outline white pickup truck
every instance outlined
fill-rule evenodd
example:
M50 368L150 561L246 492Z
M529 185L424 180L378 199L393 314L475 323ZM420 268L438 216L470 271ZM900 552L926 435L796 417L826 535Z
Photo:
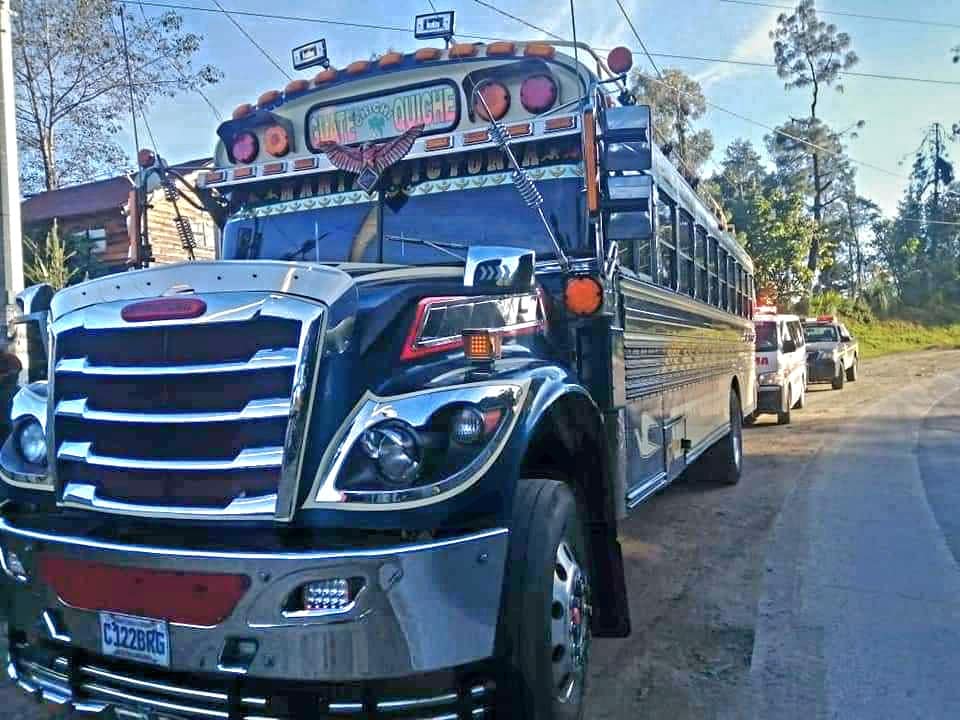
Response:
M857 380L860 360L858 343L849 331L835 316L826 315L813 318L807 318L803 324L807 347L807 383L830 382L834 390L842 390L846 381L853 382Z

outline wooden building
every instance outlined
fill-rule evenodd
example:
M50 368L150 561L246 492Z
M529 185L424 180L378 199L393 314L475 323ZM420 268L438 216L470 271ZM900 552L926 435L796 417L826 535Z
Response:
M92 277L127 270L134 255L136 231L136 189L130 176L123 176L71 186L31 196L23 201L21 209L24 233L36 238L43 238L56 220L60 233L77 253L77 260L87 276ZM155 262L162 265L188 260L173 221L176 213L160 189L151 192L148 226ZM196 241L195 255L198 260L215 258L218 231L209 214L201 212L182 199L178 204L181 215L190 222ZM197 174L212 165L211 159L205 158L172 166L191 182L195 181Z

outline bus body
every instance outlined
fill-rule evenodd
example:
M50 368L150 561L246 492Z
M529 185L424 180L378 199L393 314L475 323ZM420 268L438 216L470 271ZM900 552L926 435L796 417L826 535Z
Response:
M2 448L2 568L10 581L8 674L26 693L86 713L139 718L492 717L577 717L592 636L623 637L630 629L617 524L633 508L701 457L720 482L740 478L740 421L755 409L752 262L650 140L649 109L617 103L599 80L603 65L586 46L562 53L552 44L502 42L393 53L266 94L219 127L215 169L202 179L206 198L224 212L219 260L129 272L64 289L49 302L49 380L24 387L13 402L13 433ZM498 121L522 170L516 171L485 114ZM543 219L523 191L527 178L543 198Z

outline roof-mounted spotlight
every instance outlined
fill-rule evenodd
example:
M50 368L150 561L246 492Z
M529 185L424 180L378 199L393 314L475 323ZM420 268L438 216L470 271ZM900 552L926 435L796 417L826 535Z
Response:
M414 33L416 39L431 39L442 38L449 43L454 33L455 11L446 11L420 15L416 15Z
M327 56L327 49L325 39L320 39L313 42L294 48L292 52L293 64L294 69L299 71L308 68L316 66L329 67L329 60Z

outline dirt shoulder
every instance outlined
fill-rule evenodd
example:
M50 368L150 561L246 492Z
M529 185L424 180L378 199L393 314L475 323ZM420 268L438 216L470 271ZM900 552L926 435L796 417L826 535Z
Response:
M791 426L780 427L767 415L745 431L745 473L740 485L730 488L682 480L635 511L623 529L623 546L630 590L633 636L624 640L595 641L587 717L591 720L650 718L692 719L748 717L750 713L750 665L757 622L757 603L766 571L765 560L771 531L786 498L820 448L845 424L853 421L859 406L900 388L912 380L960 367L960 351L934 351L891 355L863 362L860 380L835 393L825 385L812 386L806 410L794 412Z

